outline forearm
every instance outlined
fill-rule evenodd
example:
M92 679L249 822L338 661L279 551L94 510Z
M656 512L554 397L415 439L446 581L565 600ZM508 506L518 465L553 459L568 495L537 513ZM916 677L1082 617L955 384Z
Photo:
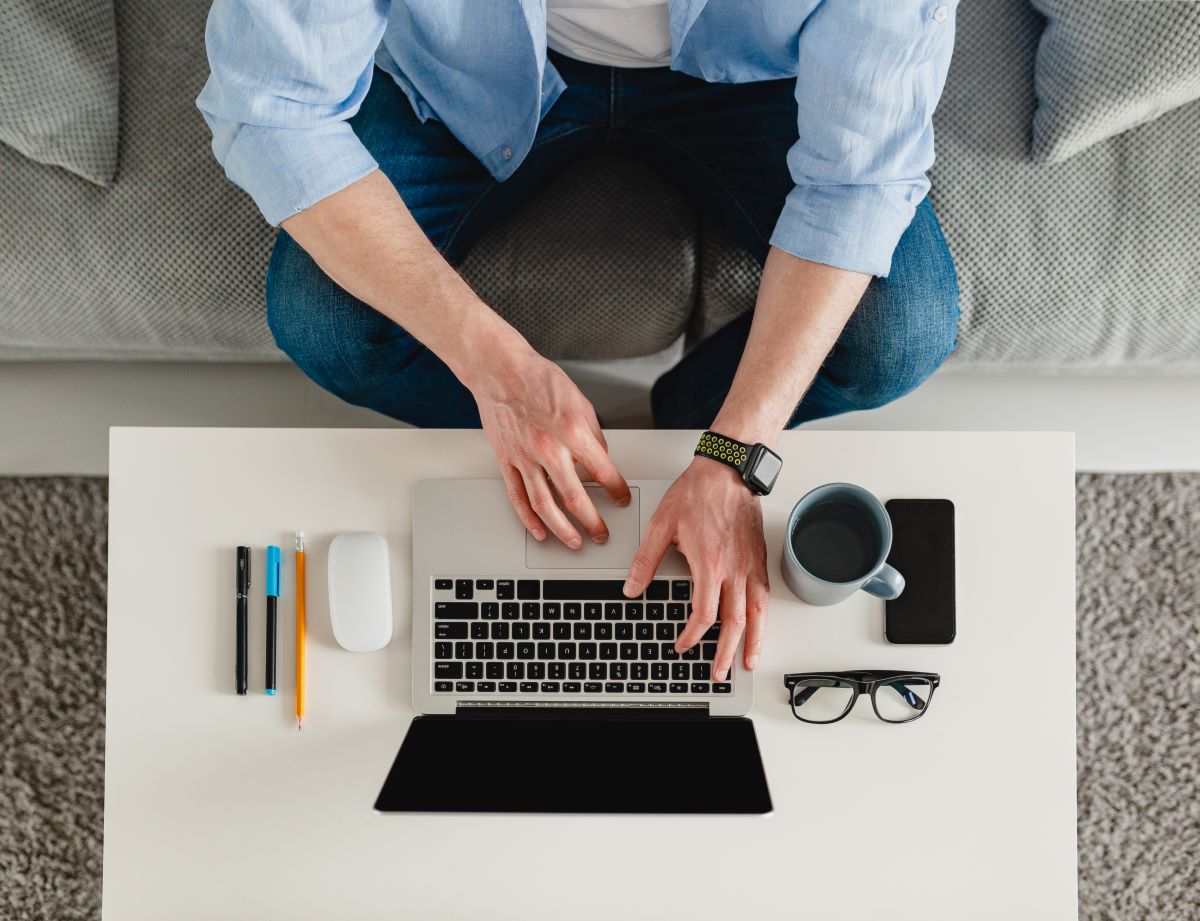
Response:
M727 398L712 426L715 430L742 441L773 446L864 293L871 276L804 260L772 247L763 272L749 338Z
M471 388L474 376L498 355L513 355L532 350L521 336L478 297L432 245L388 179L378 170L284 221L282 226L336 284L399 324L442 359L462 382Z

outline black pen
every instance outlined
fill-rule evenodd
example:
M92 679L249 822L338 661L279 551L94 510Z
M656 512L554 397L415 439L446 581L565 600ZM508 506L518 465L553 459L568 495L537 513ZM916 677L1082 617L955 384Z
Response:
M266 695L276 695L276 658L277 606L280 582L280 546L268 546L266 568L266 596L267 610L266 633L265 690Z
M247 694L248 679L247 672L248 608L248 597L250 585L250 547L237 546L236 599L236 667L235 678L237 695Z

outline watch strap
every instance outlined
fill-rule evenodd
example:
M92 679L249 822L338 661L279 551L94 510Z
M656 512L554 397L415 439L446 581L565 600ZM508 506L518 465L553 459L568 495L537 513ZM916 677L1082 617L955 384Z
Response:
M706 431L701 436L694 452L695 455L707 457L725 464L744 475L751 446L736 440L712 431Z

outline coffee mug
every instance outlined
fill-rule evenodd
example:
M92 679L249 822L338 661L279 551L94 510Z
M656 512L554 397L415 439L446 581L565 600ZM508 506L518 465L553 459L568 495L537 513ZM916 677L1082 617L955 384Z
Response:
M885 562L892 545L892 526L885 508L873 494L859 486L845 483L833 483L815 488L799 500L791 512L785 533L782 570L786 584L797 597L811 605L831 605L841 602L860 589L884 599L895 599L904 589L904 577Z

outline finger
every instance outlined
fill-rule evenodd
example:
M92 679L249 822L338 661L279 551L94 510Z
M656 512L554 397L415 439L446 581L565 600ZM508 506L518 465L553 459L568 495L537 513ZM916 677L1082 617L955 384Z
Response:
M623 590L626 597L635 597L643 593L647 585L654 577L666 551L671 544L671 535L667 528L661 525L652 517L642 541L634 555Z
M564 544L572 549L578 549L582 544L582 539L559 506L552 492L544 471L540 466L521 470L522 475L533 512Z
M515 468L509 465L502 465L501 470L508 498L524 527L539 541L544 540L546 536L546 531L543 525L531 508L530 501L520 472Z
M762 642L765 632L769 599L769 586L765 574L751 575L747 583L746 613L747 621L743 656L745 667L753 671L758 666Z
M696 644L716 619L721 588L719 576L714 575L718 567L702 567L695 565L689 560L693 574L692 611L685 628L676 641L675 648L681 654Z
M747 621L746 610L746 581L744 576L736 576L723 584L720 605L720 629L716 654L713 667L713 681L726 681Z
M573 516L596 543L603 543L607 541L609 534L608 528L578 476L573 463L567 461L558 463L548 463L546 467L562 507Z
M606 446L601 439L600 443L591 445L576 452L576 457L592 479L603 487L614 503L621 507L627 506L632 498L628 484L607 452Z

